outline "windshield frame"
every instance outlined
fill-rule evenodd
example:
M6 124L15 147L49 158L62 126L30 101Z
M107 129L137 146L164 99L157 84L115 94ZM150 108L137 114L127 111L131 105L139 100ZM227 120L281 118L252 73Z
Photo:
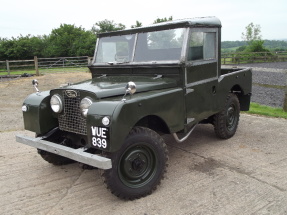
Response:
M127 65L136 64L134 65L141 64L168 64L172 63L172 64L176 63L177 64L181 62L185 59L186 49L186 44L188 37L188 27L176 27L174 28L160 29L148 31L132 32L134 33L122 34L125 32L119 32L119 34L115 34L111 36L104 36L97 38L96 49L95 48L94 58L92 64L93 65L110 65L129 64ZM146 34L150 33L159 32L169 31L170 30L181 30L182 40L181 39L180 44L181 46L177 49L180 49L176 59L163 59L137 60L135 61L136 56L137 58L136 51L140 48L139 45L139 38L142 34ZM106 62L105 61L99 62L99 57L98 55L99 53L102 40L107 38L129 36L127 35L131 35L134 36L134 40L131 54L131 58L127 61L118 61L114 60Z

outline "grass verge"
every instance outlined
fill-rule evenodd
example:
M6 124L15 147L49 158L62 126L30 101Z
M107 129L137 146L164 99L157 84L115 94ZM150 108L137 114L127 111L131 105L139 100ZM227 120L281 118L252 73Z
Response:
M287 112L283 112L285 111L281 108L275 108L258 104L256 103L251 103L250 108L250 110L243 113L253 114L262 115L272 117L283 118L287 119Z

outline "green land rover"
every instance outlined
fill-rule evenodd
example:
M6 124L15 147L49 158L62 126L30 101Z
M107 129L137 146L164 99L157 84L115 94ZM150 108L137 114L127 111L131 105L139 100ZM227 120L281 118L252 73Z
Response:
M176 142L181 143L187 139L197 124L202 123L210 123L214 125L215 134L220 138L225 139L232 137L237 129L240 110L248 111L250 103L252 79L251 69L247 68L222 69L220 56L221 22L215 17L206 17L165 22L149 26L99 34L97 40L94 58L89 67L92 76L90 80L74 84L69 84L49 91L41 92L37 89L37 81L32 82L38 91L26 97L22 107L25 129L37 133L35 138L19 135L15 136L17 141L37 148L38 152L43 159L55 165L61 165L77 161L87 166L99 168L104 181L113 194L123 199L136 199L150 194L160 183L167 169L168 151L162 136L166 134L171 134Z

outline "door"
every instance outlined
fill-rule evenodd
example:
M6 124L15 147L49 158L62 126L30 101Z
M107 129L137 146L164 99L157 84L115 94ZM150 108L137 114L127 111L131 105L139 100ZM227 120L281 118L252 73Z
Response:
M218 80L218 28L191 28L190 31L189 40L187 49L187 65L185 69L185 81L186 79L185 88L186 92L185 96L186 110L187 124L194 124L206 118L215 113L216 109L216 103Z

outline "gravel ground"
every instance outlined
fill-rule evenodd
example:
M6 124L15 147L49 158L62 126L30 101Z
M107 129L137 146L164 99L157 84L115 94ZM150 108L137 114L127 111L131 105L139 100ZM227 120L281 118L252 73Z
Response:
M260 70L260 68L255 68L257 69L253 69L252 74L253 72L253 83L269 85L284 86L286 86L286 71L285 73L281 72L268 72ZM286 70L287 72L287 69Z
M284 104L285 92L285 90L283 89L278 89L263 87L255 85L254 86L253 84L251 101L263 105L274 107L278 107L282 108Z
M269 71L273 69L269 68L268 67L269 72L263 70L259 68L254 68L252 74L253 72L253 80L252 97L251 101L254 102L264 105L275 107L281 107L281 109L284 105L284 100L287 99L286 92L286 86L287 72L286 74L287 69L282 71L276 71L278 72L271 71Z
M287 98L287 62L282 62L280 63L274 63L254 65L253 74L253 90L252 102L254 102L269 106L276 107L283 107L284 103ZM264 65L264 69L259 67Z
M236 65L240 67L242 66L246 67L250 67L255 68L253 67L261 68L265 68L278 69L282 69L286 70L287 68L287 62L277 62L273 63L258 63L246 64L242 64Z

